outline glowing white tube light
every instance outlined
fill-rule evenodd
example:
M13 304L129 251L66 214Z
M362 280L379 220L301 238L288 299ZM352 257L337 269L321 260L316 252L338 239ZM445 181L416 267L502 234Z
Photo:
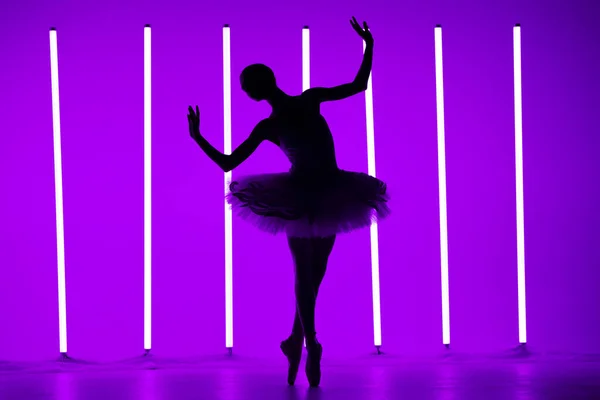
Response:
M373 313L374 341L375 346L379 349L382 343L381 324L380 299L379 255L378 242L378 227L377 223L373 223L370 227L371 261L372 275L372 291ZM375 158L374 129L373 104L372 79L372 73L369 77L367 88L365 92L366 110L367 145L368 159L368 175L376 177ZM363 41L363 53L366 47L366 42Z
M54 168L55 182L56 231L57 237L57 258L58 280L59 334L59 347L60 353L67 354L66 295L65 264L64 233L63 189L62 180L62 163L59 94L57 39L57 33L55 28L50 28L50 55L51 77L52 107L53 129Z
M437 115L437 135L438 157L439 200L440 222L441 276L442 312L443 345L450 345L449 291L448 265L447 213L446 194L445 140L444 105L443 70L442 47L442 27L439 25L434 28L435 46L436 95Z
M232 279L232 211L227 202L225 202L225 289L226 321L226 348L233 349L233 302ZM223 27L223 79L224 101L224 154L231 154L231 78L230 49L230 28L228 24ZM225 192L228 193L228 184L231 180L231 171L225 173Z
M522 122L521 50L521 26L517 24L513 29L514 65L514 100L515 122L515 149L516 171L516 205L517 227L517 250L518 272L518 296L519 340L522 344L526 343L527 337L526 332L526 308L525 285L525 259L524 236L524 200L523 175Z
M302 90L303 92L310 88L310 31L308 26L304 26L302 32ZM306 338L304 338L304 346L306 346Z
M152 258L151 235L151 145L151 29L149 24L144 27L144 347L147 352L151 349L152 307L152 273L151 264Z
M302 31L302 92L310 88L310 31L308 26L305 26Z

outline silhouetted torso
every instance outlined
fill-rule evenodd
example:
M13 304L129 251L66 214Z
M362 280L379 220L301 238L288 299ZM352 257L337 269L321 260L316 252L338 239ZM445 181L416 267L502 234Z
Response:
M271 140L281 148L292 164L291 172L301 175L325 174L338 171L332 134L324 117L320 114L319 105L308 101L304 96L289 97L281 108L273 112L269 118L272 123L271 128L272 136Z

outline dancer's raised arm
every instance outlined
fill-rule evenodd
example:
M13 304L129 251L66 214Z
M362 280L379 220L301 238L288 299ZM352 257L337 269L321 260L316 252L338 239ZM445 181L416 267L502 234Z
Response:
M369 77L371 72L373 52L373 46L374 40L366 22L363 22L364 30L358 23L354 17L350 22L355 31L362 37L366 44L363 60L359 70L353 82L329 88L318 87L309 89L305 91L304 95L319 103L327 101L331 101L340 100L354 95L364 91L367 89Z
M199 125L199 109L196 105L196 112L190 105L188 117L190 135L213 162L214 162L225 172L229 172L238 166L249 157L268 136L268 121L264 120L258 123L245 141L233 151L231 155L227 155L222 153L216 149L200 134Z

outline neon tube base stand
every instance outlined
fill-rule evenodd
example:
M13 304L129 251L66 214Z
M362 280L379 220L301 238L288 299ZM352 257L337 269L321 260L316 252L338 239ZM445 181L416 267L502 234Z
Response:
M232 356L233 354L233 348L231 347L226 348L227 350L227 354L228 356Z
M381 355L384 353L381 350L381 346L375 346L376 348L377 355Z
M80 365L84 364L88 364L90 363L84 360L74 358L70 356L65 352L63 353L61 352L57 361L60 363L78 364Z
M512 349L512 353L518 357L527 357L532 354L531 353L528 348L527 349L526 343L519 343L516 347Z

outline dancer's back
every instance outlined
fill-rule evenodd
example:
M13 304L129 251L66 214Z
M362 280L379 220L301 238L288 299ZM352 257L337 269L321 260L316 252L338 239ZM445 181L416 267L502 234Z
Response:
M325 173L337 170L337 165L333 138L327 122L320 112L320 104L311 98L311 91L309 90L298 96L289 97L283 105L269 117L273 142L277 144L287 156L292 165L292 172L304 174Z

